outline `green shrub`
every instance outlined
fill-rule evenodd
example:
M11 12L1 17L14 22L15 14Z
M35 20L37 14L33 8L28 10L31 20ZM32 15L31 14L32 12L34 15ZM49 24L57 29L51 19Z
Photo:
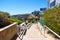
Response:
M28 21L30 24L30 22L34 23L36 21L32 19L29 19Z
M4 12L0 11L0 14L3 14L4 16L9 18L10 16L11 15L7 12Z
M56 8L49 9L45 11L44 12L43 16L45 25L51 29L59 35L60 35L60 9L55 7Z
M9 13L0 11L0 28L2 28L12 23L9 18Z
M32 21L28 20L28 24L29 23Z
M14 22L17 22L18 24L23 23L21 22L23 21L16 18L12 18L11 16L10 20Z
M31 20L32 23L34 23L34 20Z

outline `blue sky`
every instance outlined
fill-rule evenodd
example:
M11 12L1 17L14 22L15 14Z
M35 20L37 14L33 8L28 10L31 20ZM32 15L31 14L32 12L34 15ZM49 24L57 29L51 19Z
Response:
M40 10L40 8L48 7L47 6L47 2L48 4L47 0L0 0L0 11L8 12L12 15L21 14L30 13L35 10Z

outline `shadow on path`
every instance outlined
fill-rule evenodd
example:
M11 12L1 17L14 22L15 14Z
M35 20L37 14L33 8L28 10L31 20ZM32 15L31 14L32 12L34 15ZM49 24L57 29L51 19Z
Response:
M14 36L11 40L16 40L18 36L17 34L15 35Z

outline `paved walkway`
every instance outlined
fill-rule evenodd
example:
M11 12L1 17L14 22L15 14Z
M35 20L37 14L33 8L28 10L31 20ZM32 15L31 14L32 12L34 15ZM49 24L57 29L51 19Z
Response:
M48 30L48 29L45 30L45 34L44 35L44 30L40 24L39 22L37 26L37 22L36 24L34 24L30 27L31 28L27 30L26 34L23 38L23 40L60 40L60 39L56 39L53 34L47 34ZM18 36L16 40L20 40ZM42 29L42 30L41 31L41 29Z
M48 40L60 40L60 39L55 38L55 36L51 33L48 34L48 31L50 30L46 29L45 28L45 33L44 35L44 30L40 24L39 22L38 24L37 28L38 26L39 31L42 31L39 33L42 33L44 36L48 38ZM41 29L42 29L43 30L41 30Z
M28 29L26 34L23 38L23 40L50 40L48 38L43 36L40 32L37 27L37 24L33 24L30 29ZM20 40L19 37L15 40Z

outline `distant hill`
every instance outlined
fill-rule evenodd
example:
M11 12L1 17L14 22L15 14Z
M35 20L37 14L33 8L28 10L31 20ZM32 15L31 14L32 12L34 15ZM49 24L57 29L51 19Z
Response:
M23 21L28 19L32 19L36 18L35 15L31 14L20 14L18 15L14 15L11 17L17 18L23 20Z
M21 14L17 15L13 15L12 17L24 20L26 20L30 14Z
M28 14L23 14L13 15L12 17L24 20L26 20L30 18L33 19L31 18L36 18L33 16L37 16L42 14L42 12L38 11L33 11L32 13Z

